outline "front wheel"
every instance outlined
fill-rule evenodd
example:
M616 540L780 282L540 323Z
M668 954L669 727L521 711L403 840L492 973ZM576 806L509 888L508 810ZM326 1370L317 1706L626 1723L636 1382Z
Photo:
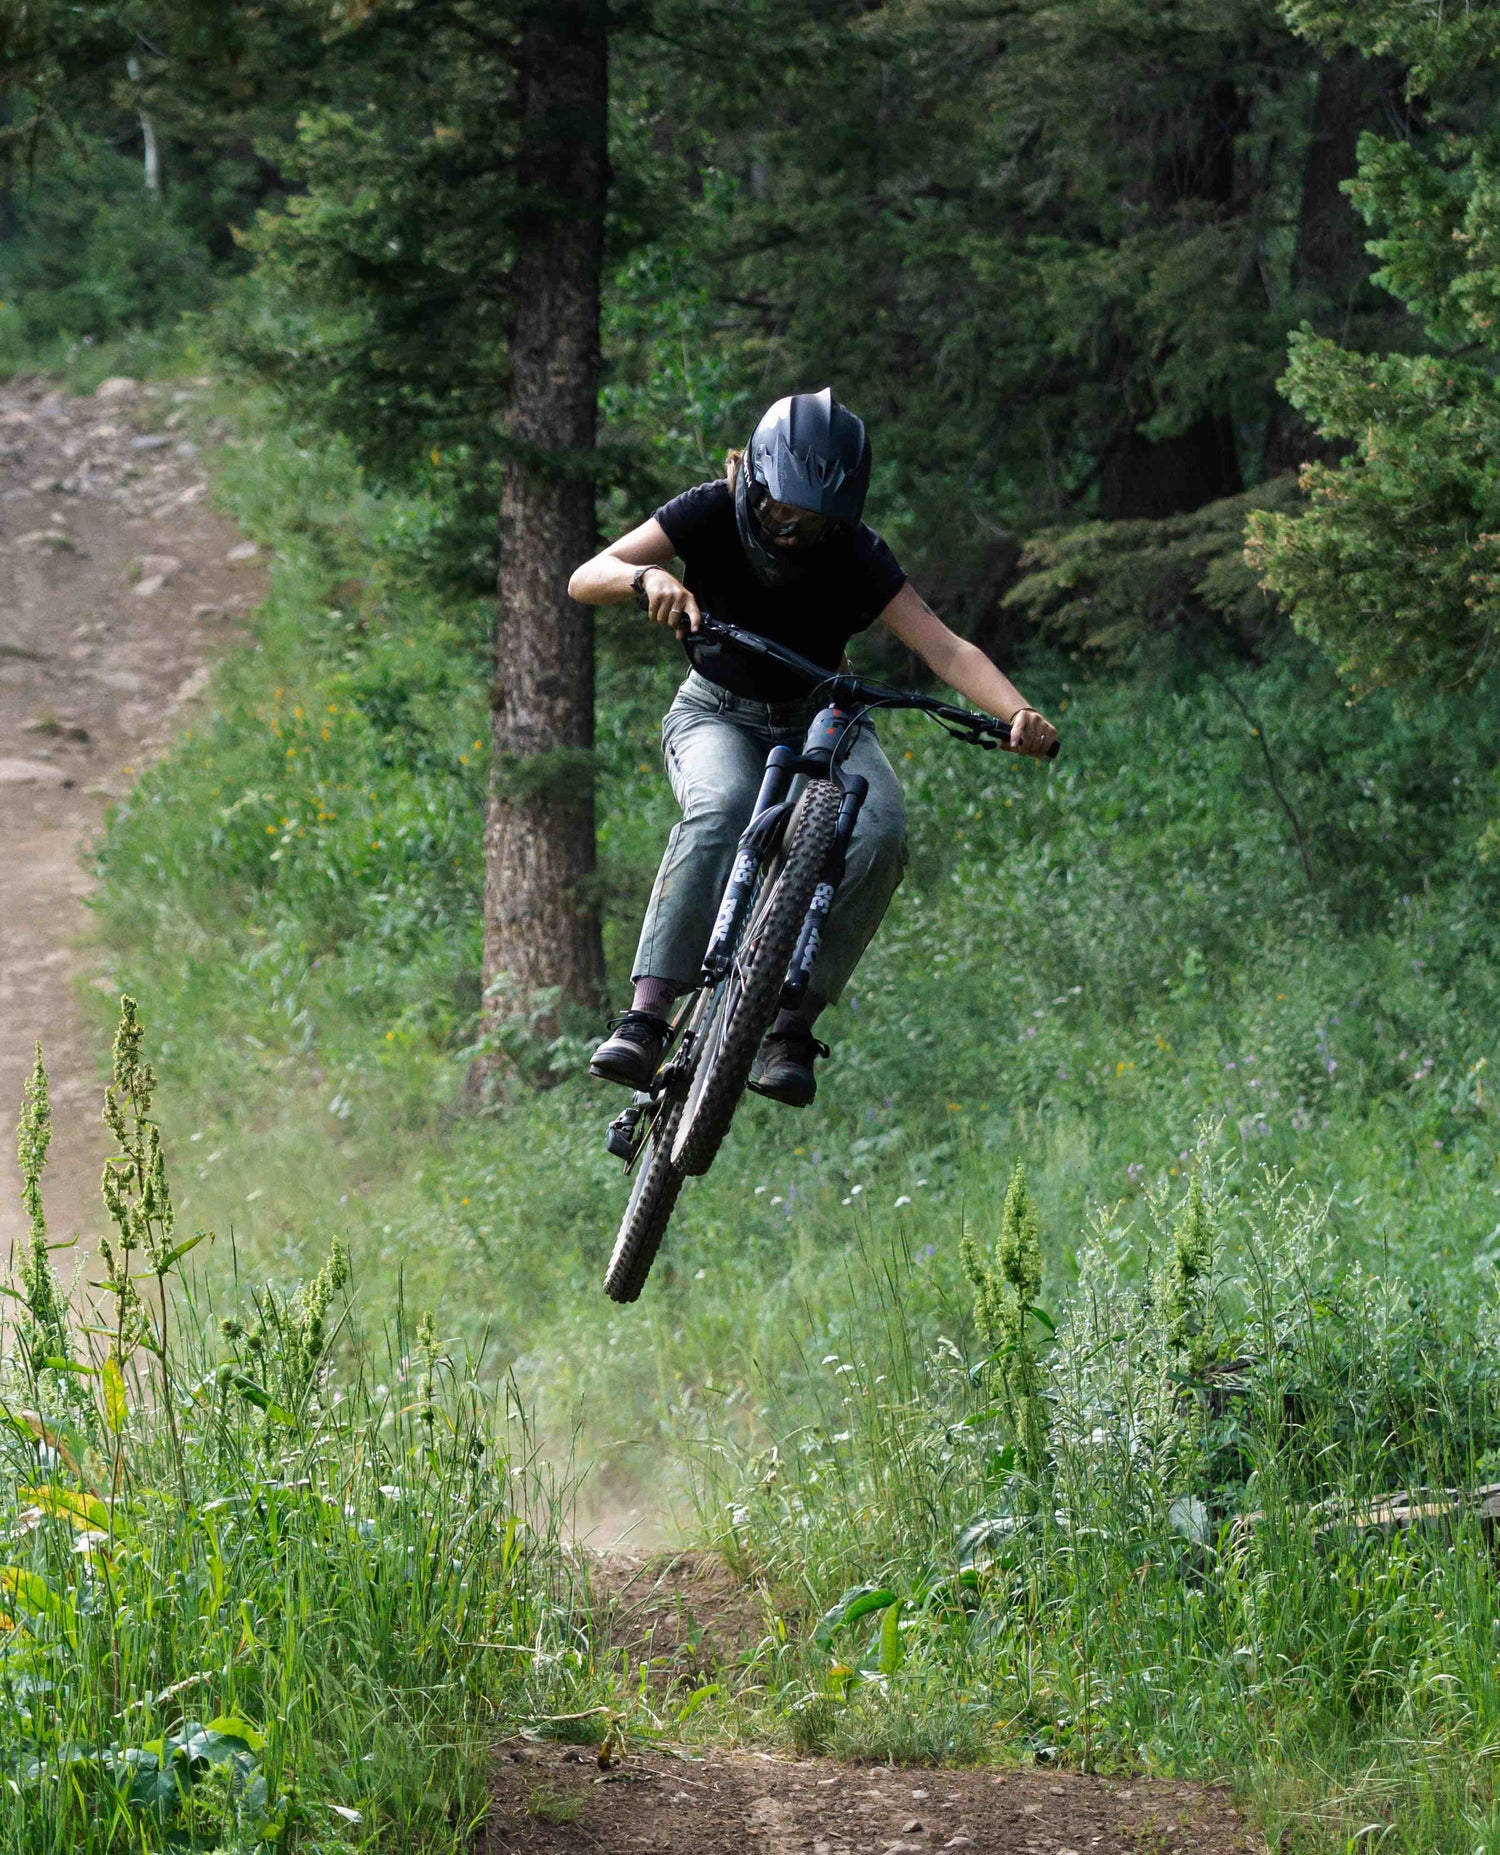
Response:
M638 1158L636 1175L606 1273L604 1287L609 1298L623 1305L634 1301L640 1295L679 1195L685 1175L672 1161L672 1149L683 1106L681 1094L661 1098L643 1150Z
M791 957L833 841L842 799L842 790L826 780L810 781L790 823L780 869L759 895L724 978L719 984L701 1030L699 1052L674 1142L673 1161L683 1174L696 1175L707 1171L726 1135L764 1035L773 1020Z

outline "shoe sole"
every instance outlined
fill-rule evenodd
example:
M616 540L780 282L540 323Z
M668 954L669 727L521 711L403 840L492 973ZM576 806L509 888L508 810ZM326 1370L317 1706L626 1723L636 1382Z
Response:
M800 1108L812 1105L816 1095L815 1085L805 1093L799 1092L795 1094L784 1093L751 1079L747 1086L749 1090L763 1097L792 1108Z
M634 1089L640 1090L648 1088L655 1073L654 1069L648 1072L642 1077L639 1072L628 1074L622 1071L591 1062L589 1068L591 1077Z

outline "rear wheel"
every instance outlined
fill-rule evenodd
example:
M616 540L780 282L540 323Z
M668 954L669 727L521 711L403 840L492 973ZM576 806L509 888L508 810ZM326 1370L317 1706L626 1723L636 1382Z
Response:
M636 1162L636 1174L605 1277L605 1292L612 1300L624 1304L637 1300L653 1263L683 1182L684 1174L672 1162L672 1147L684 1104L681 1095L660 1100L645 1145Z
M696 1175L707 1171L727 1133L763 1037L774 1018L788 965L832 843L842 800L841 790L825 779L809 782L789 826L781 867L757 898L728 972L717 988L699 1034L699 1052L673 1146L673 1160L681 1174Z

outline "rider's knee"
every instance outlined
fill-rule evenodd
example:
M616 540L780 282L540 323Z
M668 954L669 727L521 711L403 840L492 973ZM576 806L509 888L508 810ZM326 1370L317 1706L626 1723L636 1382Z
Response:
M748 820L748 808L731 796L710 791L693 795L684 809L680 826L694 844L731 845L737 842Z
M867 875L883 878L894 887L900 880L907 862L907 837L904 810L879 808L862 814L850 847L847 874L858 881Z

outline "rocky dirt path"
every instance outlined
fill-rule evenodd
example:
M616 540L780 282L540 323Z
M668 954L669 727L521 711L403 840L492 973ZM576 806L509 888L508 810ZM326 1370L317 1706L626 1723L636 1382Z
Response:
M108 380L92 397L75 397L44 381L0 382L0 1256L24 1230L12 1134L35 1039L42 1039L52 1082L55 1130L46 1201L55 1238L95 1229L104 1137L97 1110L108 1040L80 1007L76 986L89 970L103 990L111 983L87 948L87 850L109 803L180 725L207 680L207 665L235 636L235 621L260 593L255 551L212 506L196 448L183 427L208 381L162 386Z
M997 1770L855 1764L696 1744L621 1745L608 1751L526 1736L500 1750L483 1855L875 1855L1254 1855L1266 1845L1247 1828L1227 1788L1124 1776L1102 1777L1038 1767ZM679 1702L701 1682L739 1679L768 1627L768 1610L757 1592L735 1580L713 1554L611 1555L599 1563L593 1581L606 1637L667 1701L673 1688Z

